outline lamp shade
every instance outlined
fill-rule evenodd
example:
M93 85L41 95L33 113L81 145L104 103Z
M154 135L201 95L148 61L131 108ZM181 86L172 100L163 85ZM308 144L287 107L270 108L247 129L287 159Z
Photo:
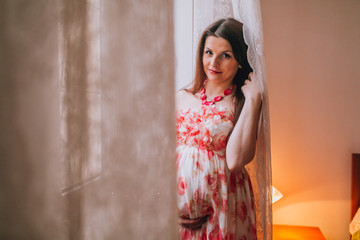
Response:
M360 230L360 208L359 208L356 213L350 224L350 225L349 229L351 234L353 235Z
M273 186L272 187L272 203L274 203L279 200L283 197L283 194L277 189Z

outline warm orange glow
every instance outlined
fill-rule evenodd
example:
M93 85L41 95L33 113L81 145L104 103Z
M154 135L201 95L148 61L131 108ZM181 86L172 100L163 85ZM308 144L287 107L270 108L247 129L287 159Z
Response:
M272 203L274 203L279 200L283 197L283 194L277 189L273 186L272 187Z
M318 227L297 226L279 225L273 225L273 240L301 240L305 239L312 240L325 240L325 238Z

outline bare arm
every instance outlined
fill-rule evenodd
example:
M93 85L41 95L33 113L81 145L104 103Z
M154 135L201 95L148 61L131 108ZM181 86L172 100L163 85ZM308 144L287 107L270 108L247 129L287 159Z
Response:
M226 151L226 156L227 164L231 172L232 171L237 171L239 170L253 159L255 154L256 142L258 128L258 124L260 115L261 99L261 94L252 81L246 80L244 86L240 89L243 91L245 98L245 102L242 111L238 120L235 125L227 144ZM248 75L251 79L252 74Z

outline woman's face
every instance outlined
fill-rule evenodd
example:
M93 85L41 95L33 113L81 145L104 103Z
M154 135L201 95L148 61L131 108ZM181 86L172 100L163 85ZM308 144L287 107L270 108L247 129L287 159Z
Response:
M203 62L203 68L207 77L208 81L212 81L220 83L228 82L230 85L240 65L238 63L234 56L231 45L226 39L220 37L208 36L205 42L203 56L202 60Z

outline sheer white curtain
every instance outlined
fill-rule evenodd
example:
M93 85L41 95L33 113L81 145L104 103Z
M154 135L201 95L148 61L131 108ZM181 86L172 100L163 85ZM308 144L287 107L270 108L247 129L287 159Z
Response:
M150 1L114 0L1 0L0 5L0 110L0 239L156 239L176 239L177 235L175 186L175 158L174 79L172 1L155 0Z
M115 1L91 0L62 0L62 35L60 45L62 69L60 88L61 104L61 134L64 151L64 175L62 192L66 203L69 236L78 239L173 239L177 236L175 212L173 211L176 199L171 189L175 186L174 161L168 161L175 158L174 114L173 91L174 77L172 48L173 50L172 2L165 3L160 0L148 2L140 2L128 0Z
M195 0L193 7L193 58L195 59L196 50L199 39L202 32L209 24L221 18L233 17L244 24L244 34L245 40L248 45L248 56L249 62L254 70L253 80L262 91L263 101L261 117L259 125L258 143L255 160L247 166L251 178L256 200L257 220L258 239L272 239L272 232L271 177L270 140L269 109L267 86L265 68L264 45L262 26L260 4L259 0Z

